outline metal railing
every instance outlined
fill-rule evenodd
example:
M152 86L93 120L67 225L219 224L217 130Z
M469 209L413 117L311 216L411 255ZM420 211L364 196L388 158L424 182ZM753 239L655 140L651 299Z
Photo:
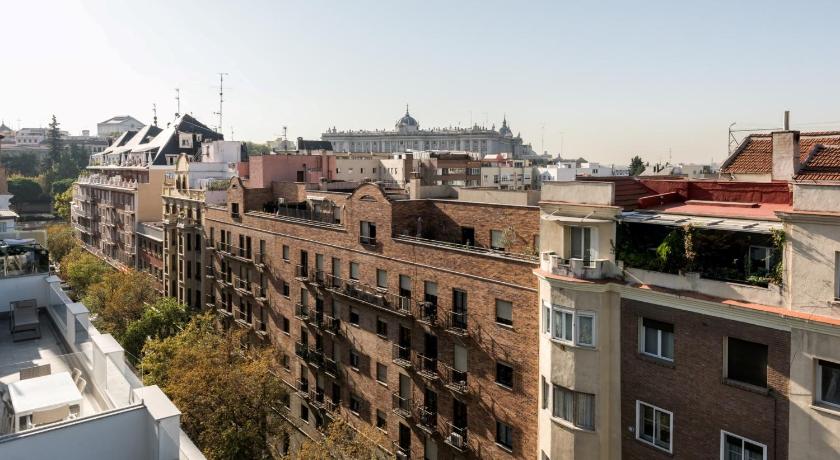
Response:
M482 247L429 239L407 235L393 235L392 240L407 243L420 244L448 249L464 251L477 254L501 257L503 258L538 264L539 258L537 255L511 252Z
M418 321L426 323L430 325L435 325L437 321L437 314L438 308L436 303L426 301L418 302L418 311L419 309Z
M437 429L437 411L429 407L425 406L418 406L417 411L417 423L418 427L430 432L435 432Z
M307 358L309 349L307 345L303 343L298 341L299 342L295 342L295 354L299 357L306 359Z
M411 408L411 400L410 396L406 397L401 396L398 391L392 394L392 402L393 412L397 415L405 419L409 419L412 415Z
M406 316L412 315L411 308L412 303L410 298L403 297L380 289L371 287L357 281L346 280L330 275L325 275L327 289L351 299L355 300L374 307L390 311L394 313Z
M412 365L412 354L410 348L406 346L403 346L397 343L392 343L392 361L396 364L402 367L406 368L410 368Z
M438 371L437 358L430 357L418 352L415 356L417 373L423 377L430 379L437 379L439 376Z
M451 366L444 363L440 363L441 375L444 386L455 392L462 394L466 394L468 390L468 372L464 371L458 370Z
M302 320L308 320L309 316L309 311L308 306L304 305L301 303L295 303L295 317Z
M444 441L445 443L459 451L464 452L468 451L468 431L467 427L456 426L451 422L446 422L445 428L447 432Z
M448 311L445 317L445 326L448 331L456 335L464 336L468 335L467 323L468 315L467 311Z
M333 359L328 357L324 357L323 364L323 369L326 374L332 376L333 378L337 378L339 374L338 366L337 362Z

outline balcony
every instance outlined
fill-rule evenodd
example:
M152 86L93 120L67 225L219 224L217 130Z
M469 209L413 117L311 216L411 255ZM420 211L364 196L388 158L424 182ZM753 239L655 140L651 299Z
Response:
M326 401L324 390L320 388L316 388L309 391L309 404L313 407L319 409L324 409Z
M403 316L411 316L412 314L410 307L412 299L387 292L379 288L374 288L353 280L346 280L330 275L326 275L327 289L336 294L365 305L384 310Z
M240 295L245 296L253 296L253 289L249 280L243 279L234 275L232 278L234 288Z
M340 335L341 331L341 321L339 318L324 314L324 323L323 330L332 335L336 336Z
M308 379L300 379L300 378L296 380L296 388L298 393L301 397L305 399L309 399L310 394L309 393L309 383Z
M435 380L439 378L438 369L438 362L436 358L430 357L418 352L415 356L416 363L415 366L417 374L426 379L431 380Z
M410 446L404 446L400 445L399 441L392 441L393 448L395 453L395 458L398 460L409 460L411 457Z
M295 303L295 312L294 316L299 319L305 321L309 320L309 311L308 306L304 305L301 303Z
M393 363L401 367L408 369L412 368L412 360L411 358L412 354L410 348L406 346L402 346L396 343L392 343L392 359Z
M541 259L541 270L557 275L587 280L596 280L605 278L610 276L610 269L611 264L608 259L592 259L570 258L563 258L557 255L553 252L543 252Z
M437 321L437 312L438 308L436 303L431 302L427 301L418 302L418 306L419 314L418 321L426 324L432 326L436 325Z
M308 266L299 264L295 266L295 277L298 281L307 282L309 281L309 276L310 270Z
M324 354L323 349L313 347L309 347L306 358L307 362L312 365L319 368L323 367L324 363Z
M295 343L295 354L299 357L305 359L308 357L309 347L305 344L299 341Z
M263 207L263 211L248 211L248 213L257 216L289 221L301 221L302 223L333 227L341 227L341 222L331 210L325 211L318 209L280 205L274 202L268 202Z
M451 447L459 452L467 452L469 448L468 445L468 429L465 427L459 427L450 422L446 423L447 432L445 435L444 442Z
M511 252L507 251L443 241L439 240L429 239L406 235L394 235L392 239L396 242L426 246L443 249L462 251L472 254L503 258L505 259L531 263L539 262L536 255Z
M247 311L242 309L237 309L235 312L235 319L237 323L241 326L248 328L253 328L252 321L252 316L251 311Z
M443 363L440 363L441 373L441 379L445 387L456 393L463 395L467 394L468 390L468 372L457 370L453 367Z
M434 434L437 430L437 411L431 408L424 406L419 406L416 411L416 421L417 427L429 434Z
M411 419L412 415L411 406L411 398L402 396L397 392L392 393L392 402L393 412L398 416L406 420Z
M468 313L465 311L449 311L445 316L444 324L446 331L455 335L463 337L468 335L467 323Z
M323 358L323 372L334 379L339 377L339 367L337 363L334 359L327 357Z
M321 311L315 310L313 314L309 314L308 323L312 326L319 329L324 329L325 325L326 325L325 320L325 314Z

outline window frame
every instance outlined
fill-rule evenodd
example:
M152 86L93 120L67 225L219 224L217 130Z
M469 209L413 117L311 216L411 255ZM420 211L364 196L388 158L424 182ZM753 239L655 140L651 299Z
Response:
M383 385L388 386L388 366L382 363L377 361L376 365L376 369L375 378L377 382ZM384 379L380 379L380 369L383 369Z
M504 361L496 360L494 382L498 385L504 388L512 390L514 389L515 381L515 371L514 366ZM499 371L501 365L510 369L510 385L499 381Z
M290 262L290 247L291 246L283 244L285 245L282 245L282 251L281 256L283 261L288 262Z
M495 301L495 320L496 324L512 328L513 326L513 302L507 300L496 298ZM500 302L508 304L510 307L510 319L499 316L499 306Z
M767 460L768 450L767 445L760 443L750 439L725 430L721 430L720 453L720 459L725 460L726 448L725 450L726 435L731 436L740 440L742 445L742 457L743 459L744 447L744 443L749 443L761 447L763 451L763 455L762 460Z
M550 303L544 301L543 306L543 313L542 334L547 336L550 340L570 346L593 349L597 348L598 340L598 325L597 321L598 315L596 311L573 309ZM579 317L592 318L592 338L591 343L581 342L580 335ZM555 319L555 315L561 315L560 331L560 335L557 334ZM569 320L571 323L570 337L565 336L568 329L567 324ZM544 317L548 314L548 318ZM571 315L571 319L567 318Z
M668 332L661 329L655 329L657 332L657 353L655 354L646 351L645 347L647 343L645 329L644 320L647 319L661 323L670 324L672 328L671 335L672 342L671 347L672 351L672 355L676 353L675 342L675 326L674 324L652 318L647 318L643 316L639 316L639 353L646 356L670 362L675 362L675 356L667 357L662 354L662 343L663 332Z
M723 377L727 382L731 382L737 385L745 385L749 387L758 389L762 391L766 391L770 388L769 383L769 375L768 370L769 366L770 352L769 345L762 343L727 335L724 338L724 348ZM766 351L763 374L764 378L763 384L759 384L734 378L730 374L730 340L748 343L748 344L759 345L765 347ZM741 353L739 356L743 356Z
M673 412L661 408L652 404L644 402L640 400L636 400L635 429L635 436L636 440L666 452L673 453L674 447L674 432L673 428L674 422L674 416ZM653 437L653 441L649 441L641 437L641 409L643 405L653 409L653 421L654 425L653 428L654 432ZM669 414L669 440L668 447L666 448L656 443L659 434L657 429L658 421L657 412Z
M828 401L823 398L822 375L823 369L822 371L823 366L820 362L825 362L833 365L840 366L840 363L819 358L814 358L816 367L815 374L814 403L832 410L840 411L840 402L834 402Z
M578 391L559 385L553 383L549 385L552 399L550 406L550 412L551 418L564 424L581 430L590 431L595 431L596 407L595 399L597 394ZM591 396L592 405L591 410L591 426L584 424L578 416L579 414L578 410L581 398L586 396ZM570 405L569 410L570 418L566 418L563 414L563 411L558 409L558 393L565 393L570 394Z
M514 427L510 424L496 418L495 443L496 445L508 451L513 452L514 448ZM505 428L504 431L508 436L502 436L503 431L499 428Z

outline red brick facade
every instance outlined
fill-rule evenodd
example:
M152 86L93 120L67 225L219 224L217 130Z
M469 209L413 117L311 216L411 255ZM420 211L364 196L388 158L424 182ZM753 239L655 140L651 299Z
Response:
M388 439L399 443L400 424L410 429L410 458L423 458L425 437L430 435L437 445L438 458L535 458L537 454L538 338L537 284L531 270L537 266L536 258L507 256L460 246L449 246L428 240L461 243L463 227L473 228L477 248L489 246L491 229L506 231L508 250L523 253L532 250L539 228L538 208L474 204L437 200L391 200L377 185L363 184L352 195L314 193L343 206L340 225L285 218L257 212L272 198L266 189L247 190L235 178L225 208L207 208L204 233L218 245L222 231L229 231L235 246L241 234L249 237L254 252L264 244L263 265L220 253L213 257L216 278L213 299L223 311L223 294L231 293L234 311L241 300L253 304L251 327L259 330L260 309L266 309L266 337L280 354L290 355L289 371L281 370L282 377L294 386L306 361L294 355L296 344L306 331L308 349L322 349L325 359L334 358L339 370L333 378L323 365L307 365L304 375L311 389L322 387L329 401L334 381L340 389L340 413L352 423L376 424L377 410L385 412ZM322 299L325 314L330 316L333 304L341 326L338 335L296 317L296 304L301 302L301 288L308 292L310 316L316 309L316 299ZM467 450L463 453L443 442L451 431L447 423L453 421L455 400L467 405ZM224 263L235 276L243 276L256 286L263 278L267 289L265 301L224 284L220 274ZM454 390L448 384L456 344L467 349L467 391ZM454 288L467 293L467 334L453 333L451 314ZM400 373L411 379L411 418L394 412L394 393L398 391ZM437 282L437 322L421 322L425 281ZM400 343L400 326L410 331L411 364L408 368L395 363L395 344ZM400 275L410 278L410 314L389 303L400 291ZM362 301L331 285L331 274L338 273L341 286L356 286L384 301ZM513 453L496 444L497 419L513 427ZM496 384L496 361L511 364L514 370L513 389ZM420 413L426 388L437 395L437 418L431 422ZM513 303L513 326L496 323L496 300ZM425 373L419 355L433 353L426 343L426 337L437 337L437 366ZM360 242L360 224L363 220L376 225L376 241ZM307 253L309 277L300 277L301 252ZM358 416L349 411L351 395L362 399ZM378 270L386 270L387 288L377 288ZM350 262L358 263L358 281L349 281ZM387 367L385 381L377 382L377 362ZM349 365L351 349L360 355L358 370ZM350 307L359 315L358 325L350 325ZM313 275L323 254L322 279ZM419 236L425 239L391 237L393 233ZM231 215L232 204L238 204L239 218ZM283 245L289 247L289 260L283 260ZM289 297L282 296L284 283L289 284ZM387 331L379 330L378 321L387 324ZM288 334L281 329L286 319L289 323ZM338 259L338 272L333 272L333 259ZM310 403L310 413L320 413Z
M720 458L721 429L767 446L767 460L787 460L788 438L790 336L787 332L622 298L621 329L621 392L622 450L624 459L664 459L671 458L704 460ZM767 345L767 391L724 381L725 343L729 337ZM637 399L673 413L673 453L669 454L636 439L636 403ZM672 324L674 335L673 363L642 355L639 351L641 317Z

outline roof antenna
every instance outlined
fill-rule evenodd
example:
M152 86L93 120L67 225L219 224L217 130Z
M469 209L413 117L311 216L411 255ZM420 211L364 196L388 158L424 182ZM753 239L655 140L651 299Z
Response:
M175 97L177 109L175 114L176 118L180 115L180 89L175 87L175 91L176 95Z
M157 116L156 107L156 103L153 103L153 123L156 128L157 126Z
M223 105L223 79L225 75L228 75L228 73L220 72L219 74L220 78L219 95L219 111L214 113L219 116L218 131L220 134L223 130L223 115L222 111Z

